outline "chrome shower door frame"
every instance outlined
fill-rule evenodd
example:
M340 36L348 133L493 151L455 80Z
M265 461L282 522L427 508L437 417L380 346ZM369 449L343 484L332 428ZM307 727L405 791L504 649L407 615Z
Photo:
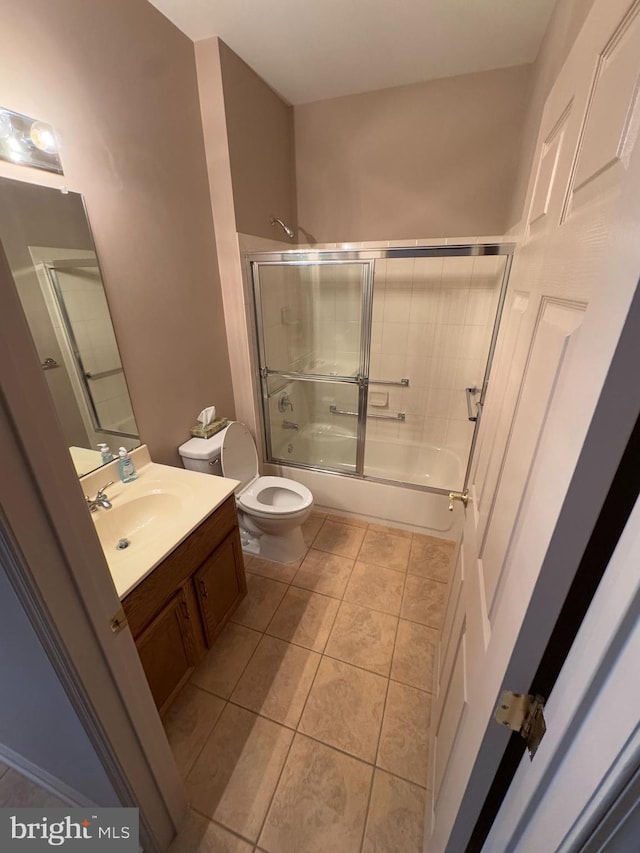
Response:
M489 379L497 342L502 314L506 298L510 271L516 244L512 242L488 243L356 249L307 249L278 252L251 252L247 254L251 276L254 310L258 341L259 368L261 377L263 422L268 462L283 462L294 467L329 472L436 494L449 495L452 490L366 475L364 470L369 374L369 363L372 321L375 261L387 259L486 256L505 256L505 262L487 358L467 461L461 494L467 492ZM330 377L311 374L284 373L266 370L266 366L258 267L264 265L298 265L333 264L338 263L361 263L367 266L366 280L363 284L360 351L360 371L357 377ZM272 455L267 380L271 375L280 375L284 378L307 381L322 381L359 383L356 469L353 473L321 466L276 459Z
M108 371L104 371L99 374L92 374L86 371L83 362L81 353L58 276L58 270L63 271L70 268L95 268L100 272L99 265L97 259L93 260L74 259L66 263L61 261L43 263L42 268L45 272L50 289L62 320L61 331L66 341L88 416L94 431L108 435L138 439L136 434L110 429L103 426L91 389L88 383L90 379L98 379L113 374L124 372L122 367Z
M316 252L287 252L250 254L249 264L253 297L254 318L257 334L257 343L261 388L262 418L268 463L286 462L300 468L363 477L366 435L371 334L373 303L374 258L345 258L343 253L332 253L330 258L324 252L320 258L301 258L300 254L321 254ZM266 342L263 318L263 301L260 280L260 266L336 266L358 264L362 267L359 358L358 373L354 376L303 373L292 371L271 370L267 365ZM269 393L268 378L278 376L286 380L334 384L339 383L358 386L358 403L356 433L356 449L355 470L352 474L341 469L298 462L294 463L274 457L271 439L271 421L269 409L269 399L275 392Z

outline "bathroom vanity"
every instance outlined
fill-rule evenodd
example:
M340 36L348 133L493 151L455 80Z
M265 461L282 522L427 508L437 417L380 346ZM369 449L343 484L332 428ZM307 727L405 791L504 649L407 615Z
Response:
M234 497L232 495L123 599L123 605L155 702L161 712L170 704L189 677L195 666L204 656L246 593L246 584Z
M147 448L142 446L131 453L139 477L132 483L119 483L115 462L82 478L81 484L86 495L92 495L104 487L110 508L96 508L92 516L109 568L137 647L156 705L161 712L167 709L216 638L246 593L246 584L234 493L238 480L200 474L151 462Z

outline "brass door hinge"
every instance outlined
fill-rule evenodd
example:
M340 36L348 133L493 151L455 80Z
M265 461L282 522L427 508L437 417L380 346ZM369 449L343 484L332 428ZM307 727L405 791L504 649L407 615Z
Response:
M506 726L519 733L525 740L531 761L546 731L546 725L543 712L545 702L544 697L505 691L495 712L494 717L499 724Z
M454 506L454 501L459 500L463 505L466 508L469 499L468 496L468 491L461 492L453 491L449 493L449 504L448 508L450 512L453 512Z
M124 628L128 626L128 622L123 608L121 607L113 616L110 621L110 627L113 633L118 633Z

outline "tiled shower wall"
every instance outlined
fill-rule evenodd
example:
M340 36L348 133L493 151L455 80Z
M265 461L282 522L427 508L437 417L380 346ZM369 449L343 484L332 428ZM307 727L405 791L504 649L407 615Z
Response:
M383 386L370 382L370 396L381 397L385 404L380 406L370 405L370 412L388 413L405 412L405 421L369 419L367 430L369 436L403 442L417 442L446 447L460 455L464 464L474 426L468 419L465 388L482 384L504 266L504 257L471 257L390 259L376 262L370 379L397 380L409 378L409 387Z

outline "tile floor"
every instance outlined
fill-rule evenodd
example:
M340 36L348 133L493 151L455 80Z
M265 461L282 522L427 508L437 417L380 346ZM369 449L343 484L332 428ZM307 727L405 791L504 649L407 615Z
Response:
M0 762L0 808L46 808L63 807L67 804L49 792L17 771Z
M314 512L303 528L309 551L299 564L286 566L246 557L248 595L164 720L179 768L185 776L191 804L189 817L170 853L327 853L417 853L422 849L432 677L435 648L443 616L454 543L343 517Z

